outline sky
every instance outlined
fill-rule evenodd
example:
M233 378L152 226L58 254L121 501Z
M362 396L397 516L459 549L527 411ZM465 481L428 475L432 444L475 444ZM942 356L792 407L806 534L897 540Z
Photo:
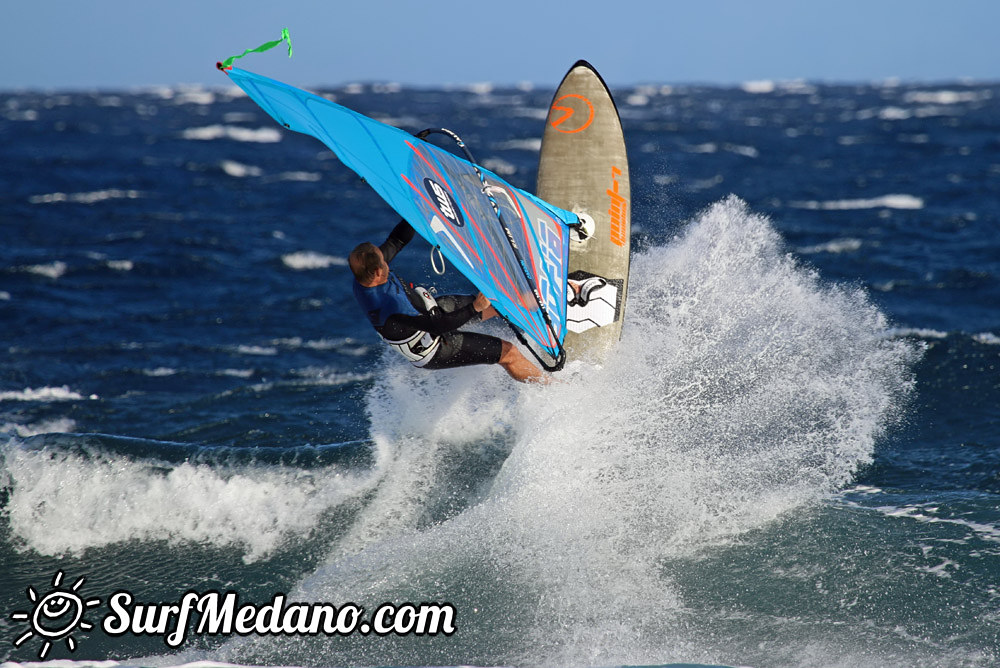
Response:
M186 84L226 86L214 63L291 31L295 54L290 61L283 50L247 57L239 66L301 86L337 85L354 82L392 82L420 86L477 83L555 85L578 58L590 61L611 85L703 83L729 85L750 81L871 82L897 78L905 82L1000 81L1000 0L525 0L480 3L475 0L89 0L0 0L4 28L0 46L0 90L39 89L93 90Z

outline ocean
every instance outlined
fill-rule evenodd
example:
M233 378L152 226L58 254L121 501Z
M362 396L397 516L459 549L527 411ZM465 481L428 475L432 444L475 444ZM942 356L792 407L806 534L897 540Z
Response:
M398 218L317 140L281 129L220 76L219 88L189 86L113 91L0 92L0 318L0 661L165 666L192 663L291 666L616 666L684 664L771 667L1000 666L1000 85L972 82L835 84L755 82L734 86L613 86L627 137L633 193L633 255L623 340L603 366L571 363L549 387L517 385L496 367L424 372L387 353L353 300L346 254L362 240L382 241ZM532 191L551 88L480 85L432 89L366 82L321 90L340 103L409 131L445 126L458 132L486 167ZM201 602L229 594L252 615L282 601L346 609L435 604L453 613L453 633L308 633L301 627L215 628L177 621L186 594ZM405 279L450 291L471 289L454 270L434 276L426 243L417 239L393 263Z

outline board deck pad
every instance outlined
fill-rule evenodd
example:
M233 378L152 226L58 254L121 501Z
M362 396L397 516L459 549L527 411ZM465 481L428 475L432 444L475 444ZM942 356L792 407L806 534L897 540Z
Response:
M611 94L601 77L588 62L580 60L570 69L557 89L549 109L541 147L537 185L538 196L556 206L592 218L596 226L593 233L587 240L570 242L568 270L571 290L567 290L567 332L565 342L568 360L580 359L600 364L620 338L626 305L629 266L631 198L627 155L620 119Z

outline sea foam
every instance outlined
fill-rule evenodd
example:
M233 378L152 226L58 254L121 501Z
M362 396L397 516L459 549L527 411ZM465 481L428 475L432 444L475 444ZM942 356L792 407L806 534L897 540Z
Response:
M388 355L366 402L380 480L364 510L330 550L326 563L305 579L294 596L300 600L446 600L464 609L462 636L425 647L349 640L337 645L303 639L233 640L214 657L241 662L415 664L468 662L470 637L477 662L510 665L624 665L660 663L665 655L715 663L733 654L707 637L695 637L685 619L687 606L667 565L724 546L836 491L871 457L876 441L896 419L913 382L909 369L920 348L907 340L886 336L886 320L861 291L830 285L794 260L767 219L752 214L740 200L731 199L713 206L670 245L653 247L633 257L628 318L621 343L601 367L574 362L548 387L514 385L496 367L473 367L426 374ZM462 472L493 460L500 470L478 485L461 484Z

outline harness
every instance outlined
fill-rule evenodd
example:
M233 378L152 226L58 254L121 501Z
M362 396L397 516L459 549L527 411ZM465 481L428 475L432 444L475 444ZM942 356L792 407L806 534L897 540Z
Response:
M395 314L420 315L421 313L412 303L404 286L395 274L390 274L389 280L380 286L366 287L354 281L354 293L372 324L377 328L382 327L390 316ZM442 338L421 330L417 330L404 340L390 340L379 332L380 337L390 346L415 366L421 367L429 363L440 346ZM424 313L433 315L438 307L436 301L425 288L416 288L415 292L422 302Z

